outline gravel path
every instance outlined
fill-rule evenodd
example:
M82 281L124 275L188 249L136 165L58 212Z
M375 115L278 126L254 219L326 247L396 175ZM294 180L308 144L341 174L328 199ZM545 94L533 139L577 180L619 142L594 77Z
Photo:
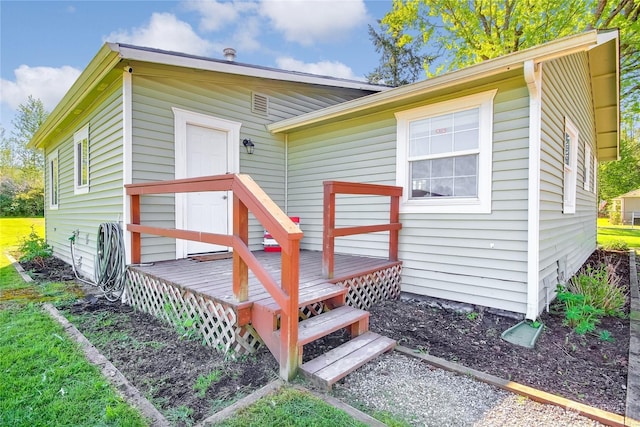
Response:
M356 407L366 407L370 412L385 411L416 426L436 426L440 427L455 426L527 426L601 426L602 424L555 406L541 404L472 379L433 367L417 359L395 352L391 352L383 355L346 377L344 381L334 386L334 393L336 397Z

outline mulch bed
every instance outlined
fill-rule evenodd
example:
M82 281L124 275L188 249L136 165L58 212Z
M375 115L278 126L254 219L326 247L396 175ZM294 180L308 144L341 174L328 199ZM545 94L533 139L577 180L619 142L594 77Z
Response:
M615 413L624 414L629 340L629 318L605 318L597 328L609 330L614 341L602 341L597 334L578 335L563 324L563 318L555 304L540 319L545 328L533 350L514 345L501 339L500 334L518 321L491 313L481 307L474 307L474 314L434 307L427 302L412 299L399 301L386 301L371 308L370 329L395 339L399 344L491 374L514 381ZM179 425L200 420L276 377L278 368L274 358L265 350L256 355L232 361L193 340L180 339L176 330L147 315L117 303L91 299L78 303L68 308L74 323L114 365L160 409ZM199 375L205 375L217 369L223 369L225 374L218 384L208 390L204 398L198 397L193 387ZM348 338L345 333L336 333L305 347L305 361ZM61 262L40 275L36 265L22 265L25 269L50 280L68 280L69 266ZM608 253L610 262L618 265L617 273L622 279L622 286L629 286L628 253ZM116 332L129 338L119 340L99 339ZM180 408L190 408L188 420L180 421ZM596 252L587 263L594 263L603 258L603 252ZM108 313L114 314L117 321L105 322Z

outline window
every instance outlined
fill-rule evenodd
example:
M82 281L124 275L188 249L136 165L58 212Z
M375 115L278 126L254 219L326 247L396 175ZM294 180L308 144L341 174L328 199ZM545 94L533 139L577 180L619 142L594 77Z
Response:
M583 174L584 178L583 187L585 191L591 191L591 151L591 147L585 143L584 152Z
M443 102L397 113L397 185L404 187L402 212L423 212L456 213L461 212L490 213L491 207L492 116L493 112L493 99L497 90L493 90L449 101Z
M563 212L569 214L575 213L576 205L576 171L577 163L578 131L577 127L572 123L570 119L565 118L564 145L564 184L563 207Z
M49 188L49 207L52 209L57 209L59 200L59 175L58 156L58 152L56 149L49 157L48 166Z
M89 190L89 139L88 126L86 126L74 134L74 194L80 194L87 193Z

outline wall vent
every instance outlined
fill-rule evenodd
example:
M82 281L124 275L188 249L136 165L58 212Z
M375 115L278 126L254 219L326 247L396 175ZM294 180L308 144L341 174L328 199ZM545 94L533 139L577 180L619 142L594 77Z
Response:
M252 93L252 112L263 115L268 115L268 97L265 95L256 93Z

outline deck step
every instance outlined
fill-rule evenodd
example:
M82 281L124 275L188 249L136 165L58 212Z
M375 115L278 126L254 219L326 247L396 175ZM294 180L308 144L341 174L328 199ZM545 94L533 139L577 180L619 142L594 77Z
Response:
M348 288L323 281L319 283L315 283L311 286L301 288L299 291L299 299L298 306L301 308L322 301L329 302L333 308L344 304L345 298ZM273 312L274 315L280 314L281 309L274 299L270 297L262 300L254 302L260 305L266 309Z
M348 306L341 306L329 311L299 322L298 345L302 346L336 331L346 327L352 327L351 331L352 335L357 335L368 330L368 324L369 312ZM279 341L280 337L280 330L276 330L274 333L275 340Z
M397 343L393 340L373 332L367 332L362 334L334 349L300 366L302 374L320 387L329 388L335 383L364 364L381 354L394 348Z

